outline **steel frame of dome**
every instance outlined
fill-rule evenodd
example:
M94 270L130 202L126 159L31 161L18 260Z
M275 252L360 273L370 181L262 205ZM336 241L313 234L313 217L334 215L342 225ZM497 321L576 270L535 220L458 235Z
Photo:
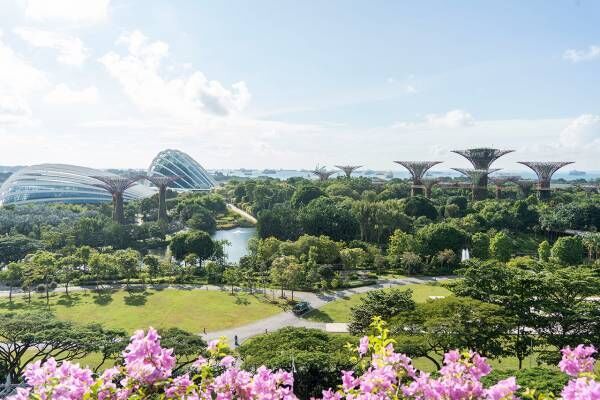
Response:
M0 187L0 205L11 204L44 203L58 202L67 203L86 203L91 204L112 202L112 195L105 190L97 186L99 181L92 176L100 176L117 177L116 174L85 167L63 164L40 164L23 168L11 175ZM152 196L156 192L152 189L137 183L123 193L124 200L134 200Z
M169 183L168 187L176 190L207 191L211 190L216 186L215 182L205 169L195 160L187 154L179 150L169 149L159 152L152 161L148 171L148 175L173 176L177 176L178 178Z

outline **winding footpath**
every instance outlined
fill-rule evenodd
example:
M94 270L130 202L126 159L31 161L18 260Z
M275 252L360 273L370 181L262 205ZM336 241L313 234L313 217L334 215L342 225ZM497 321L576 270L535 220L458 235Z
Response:
M250 222L255 225L257 224L257 219L253 216L247 212L241 209L230 203L226 205L229 210L238 214Z
M274 331L284 327L304 327L325 330L326 323L313 321L297 316L292 311L286 311L273 316L244 325L224 330L210 332L201 335L207 340L217 339L221 337L225 337L229 340L231 347L235 344L234 339L237 335L238 343L242 343L249 338L261 334ZM425 284L448 279L449 277L408 277L404 278L381 280L376 284L349 289L345 289L326 293L294 292L294 299L297 299L309 302L312 309L318 309L333 301L344 299L356 294L365 293L374 290L391 287L412 284ZM286 297L290 297L291 293L285 290Z
M230 345L234 345L234 339L237 335L238 344L251 337L267 332L271 332L287 326L313 328L325 330L326 323L313 321L297 316L289 310L245 325L223 330L198 334L208 340L217 339L224 336L230 341ZM384 288L414 284L426 284L447 279L451 277L405 277L380 280L376 284L321 293L294 291L294 299L305 301L309 303L312 309L318 309L333 301L344 299L354 295ZM229 291L228 287L215 285L181 285L166 284L162 285L146 285L147 288L163 289L165 288L193 290ZM69 292L76 292L96 289L96 287L80 286L69 287ZM9 297L8 287L0 286L0 297ZM103 288L125 289L125 285L104 285ZM16 289L12 291L14 297L26 295L21 289ZM65 292L64 287L53 289L52 293ZM285 297L291 298L291 292L284 290ZM275 293L280 293L280 289L275 289Z

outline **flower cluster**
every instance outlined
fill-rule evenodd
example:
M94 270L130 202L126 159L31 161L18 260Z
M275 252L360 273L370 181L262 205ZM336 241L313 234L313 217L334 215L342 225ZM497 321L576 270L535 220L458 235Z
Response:
M285 371L272 371L263 366L254 373L242 370L234 357L230 355L224 340L209 342L207 358L200 356L194 364L190 373L173 377L172 371L176 363L172 350L161 348L159 334L151 327L146 333L138 330L123 353L124 365L108 369L95 379L90 370L68 362L59 365L52 358L43 363L39 361L28 366L24 374L28 387L19 389L9 400L116 400L154 398L161 399L210 400L296 400L293 390L293 374ZM410 358L394 351L393 342L380 319L376 319L372 325L377 335L361 338L358 347L351 348L355 353L356 371L341 371L341 384L337 390L323 391L323 400L383 400L392 399L441 400L514 400L519 387L514 377L503 380L486 389L480 379L489 374L491 369L485 358L472 351L461 352L454 350L444 355L443 366L436 377L415 369ZM596 353L594 347L580 345L573 349L568 347L562 350L563 358L558 367L573 378L562 391L563 400L600 400L600 385L593 374L595 361L592 356ZM533 391L528 391L528 398L542 399Z
M357 360L364 370L361 376L355 377L353 371L342 371L342 387L336 392L329 390L323 392L323 400L336 400L345 399L349 400L394 399L402 398L423 400L464 399L476 399L505 400L514 399L518 386L514 377L504 380L486 390L479 380L490 373L491 369L485 358L474 352L451 351L445 354L443 367L439 371L440 375L437 379L424 372L418 372L412 365L410 358L402 354L394 353L393 340L388 338L388 333L381 320L376 319L371 326L377 331L377 336L370 338L363 338L360 342Z
M595 400L600 399L600 382L596 382L594 372L595 360L592 356L596 353L596 349L592 346L579 345L573 349L569 347L562 349L562 359L558 366L561 370L575 379L571 379L562 391L561 395L564 400Z
M158 381L162 381L171 376L172 369L175 365L176 361L172 353L172 349L165 349L160 346L160 339L156 330L150 328L146 335L143 330L136 331L129 344L123 354L127 375L127 379L133 379L138 383L144 385L152 384Z
M52 358L45 362L37 361L27 366L24 375L29 388L19 388L16 395L12 396L12 400L24 400L30 398L34 394L43 399L79 400L83 398L90 388L94 381L92 377L92 372L88 369L80 368L78 364L73 364L67 361L59 364Z
M123 353L124 365L107 369L95 380L91 370L64 361L59 367L54 359L50 359L44 363L38 361L27 366L24 376L28 387L19 389L9 400L117 400L151 398L182 399L190 400L211 399L227 400L234 399L248 399L296 400L293 390L293 377L291 373L281 370L274 372L264 367L259 368L254 375L237 367L235 358L227 354L227 347L224 340L213 341L208 345L209 358L199 357L193 365L195 375L186 374L172 378L172 371L176 364L172 349L163 349L160 344L160 337L155 329L150 328L147 333L138 330L132 337L129 344Z

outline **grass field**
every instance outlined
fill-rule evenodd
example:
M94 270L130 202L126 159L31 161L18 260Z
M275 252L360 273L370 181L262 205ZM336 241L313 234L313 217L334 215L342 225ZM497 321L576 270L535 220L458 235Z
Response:
M348 322L350 318L350 308L358 304L360 299L367 294L357 294L345 299L333 301L318 309L312 311L306 315L306 318L312 320L320 322ZM451 294L448 290L438 285L420 284L410 284L399 287L403 289L411 289L413 292L413 299L417 302L425 302L431 296L447 296Z
M129 332L150 326L157 328L177 327L195 333L225 329L249 323L272 315L282 311L281 307L266 300L263 296L243 294L233 296L228 292L172 289L156 290L148 290L131 292L123 290L108 292L74 292L67 296L63 294L53 294L50 299L50 309L58 318L83 324L90 323L100 323L106 327L123 329ZM0 311L5 310L47 309L45 298L35 295L30 306L24 296L13 299L12 305L5 299L0 300Z

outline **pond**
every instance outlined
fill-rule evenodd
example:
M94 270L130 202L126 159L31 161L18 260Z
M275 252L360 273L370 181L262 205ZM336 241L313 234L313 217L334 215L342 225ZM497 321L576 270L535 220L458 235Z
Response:
M230 242L230 245L225 247L225 251L227 255L227 260L232 263L236 263L239 262L240 258L248 254L248 242L252 237L256 235L256 228L252 227L246 228L239 227L233 229L216 231L212 236L212 240L226 240Z
M226 240L230 242L230 245L225 247L225 254L226 252L228 262L233 263L239 263L240 258L248 254L248 242L252 237L256 235L256 228L252 227L246 228L237 227L239 228L235 228L226 230L218 230L210 237L214 240ZM148 253L162 258L167 255L167 247L160 247L162 248L150 249Z

